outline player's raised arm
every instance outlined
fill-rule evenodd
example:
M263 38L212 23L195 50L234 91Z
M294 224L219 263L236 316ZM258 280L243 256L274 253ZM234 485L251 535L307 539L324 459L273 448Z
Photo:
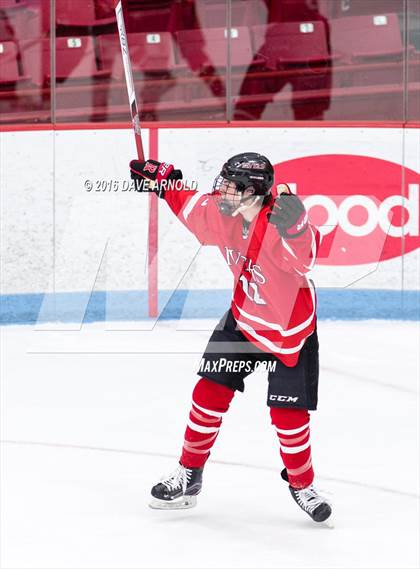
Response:
M273 249L274 255L281 261L282 267L289 272L295 272L300 275L304 274L311 270L314 266L320 241L320 235L318 229L309 223L308 215L302 202L298 196L291 193L290 190L286 184L282 184L278 189L278 195L274 201L269 217L269 222L274 225L277 231L279 238Z
M170 164L149 159L145 162L134 160L130 161L130 170L131 178L135 180L137 191L153 192L160 198L165 200L171 209L180 220L197 238L203 245L212 245L217 243L216 237L218 229L218 217L215 213L215 204L209 198L208 194L202 194L186 187L182 181L182 172Z

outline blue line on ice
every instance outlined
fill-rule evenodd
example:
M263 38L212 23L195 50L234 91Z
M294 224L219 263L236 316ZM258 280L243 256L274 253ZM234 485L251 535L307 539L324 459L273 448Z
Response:
M103 291L58 293L6 294L0 296L0 324L31 324L47 322L75 322L83 323L107 321L133 321L144 320L148 318L147 292L143 290L137 291ZM420 290L406 290L346 289L318 289L318 319L349 320L380 319L403 320L420 320ZM230 304L231 291L223 289L215 290L190 290L180 289L175 291L163 290L159 292L159 320L210 318L221 317Z

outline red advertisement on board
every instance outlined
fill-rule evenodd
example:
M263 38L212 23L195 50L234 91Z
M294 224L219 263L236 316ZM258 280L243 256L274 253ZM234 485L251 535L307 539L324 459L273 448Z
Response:
M420 247L419 214L419 200L420 174L399 164L373 157L350 155L320 155L300 158L280 163L275 166L276 183L286 182L303 198L311 221L319 227L323 237L318 263L328 265L347 265L375 263L400 256Z

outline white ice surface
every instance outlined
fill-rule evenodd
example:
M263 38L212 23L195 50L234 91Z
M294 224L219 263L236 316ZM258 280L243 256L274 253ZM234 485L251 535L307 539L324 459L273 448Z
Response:
M263 373L248 377L246 393L236 395L205 472L204 487L196 509L176 512L151 511L147 506L151 484L174 468L179 453L197 365L214 322L161 322L151 331L115 331L98 324L85 326L79 331L34 330L28 327L1 328L2 365L1 400L1 561L2 569L123 568L411 568L418 567L419 514L418 509L418 431L419 324L414 322L320 322L321 370L319 411L312 414L312 444L318 486L331 494L335 512L335 530L317 526L296 507L279 475L281 466L276 439L265 403L266 381Z

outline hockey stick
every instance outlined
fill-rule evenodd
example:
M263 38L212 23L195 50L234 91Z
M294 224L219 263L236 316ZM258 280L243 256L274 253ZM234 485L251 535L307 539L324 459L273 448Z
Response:
M136 144L138 159L143 162L145 159L141 135L141 131L139 113L132 70L122 6L122 0L119 0L115 6L115 10L125 76L132 123ZM158 312L157 289L157 217L158 213L157 204L157 197L154 195L149 195L149 202L148 250L148 291L149 317L156 317Z
M116 5L115 9L122 56L129 102L132 122L138 155L138 160L145 161L144 152L142 142L138 106L135 91L131 62L129 54L128 44L122 6L122 0L119 0Z

